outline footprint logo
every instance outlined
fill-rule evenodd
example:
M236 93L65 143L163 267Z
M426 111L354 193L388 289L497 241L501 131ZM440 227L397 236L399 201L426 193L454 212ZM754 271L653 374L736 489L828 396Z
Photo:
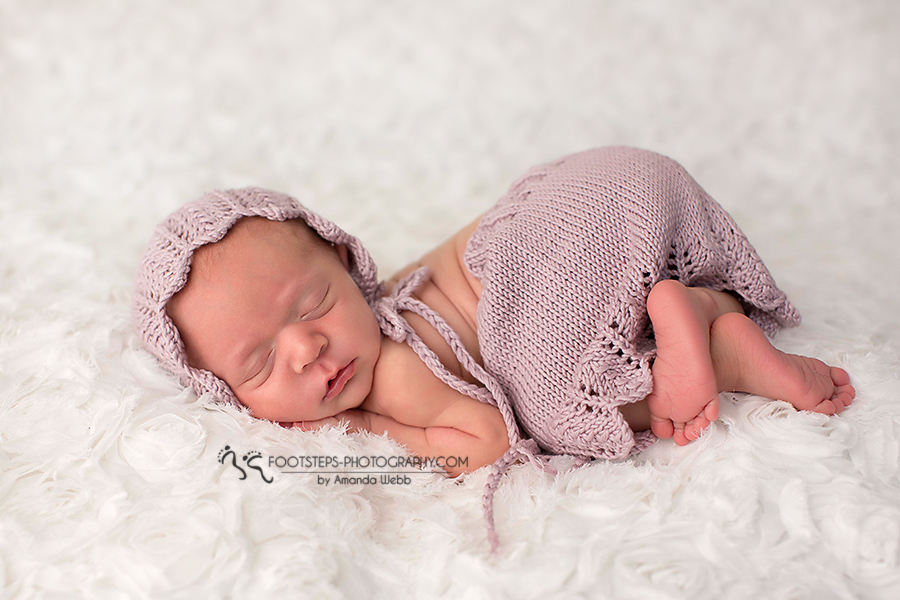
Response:
M259 472L263 480L267 483L272 483L273 478L268 478L260 466L253 464L253 462L263 457L259 452L255 451L251 451L243 456L243 460L247 465L248 467L253 469Z
M231 458L231 464L242 473L240 479L243 480L247 478L247 474L242 467L237 464L235 452L231 449L229 445L226 445L220 452L218 456L218 460L221 464L225 464L226 459L230 454ZM245 461L246 463L246 457L244 457Z

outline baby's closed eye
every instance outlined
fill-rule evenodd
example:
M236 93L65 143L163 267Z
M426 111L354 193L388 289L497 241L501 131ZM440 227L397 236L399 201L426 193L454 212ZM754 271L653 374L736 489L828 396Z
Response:
M312 308L306 311L302 311L301 320L313 320L322 316L325 314L330 306L328 306L330 287L326 287L323 292L322 292L312 297L314 298L313 303L318 298L318 302L314 304Z
M265 357L264 361L253 368L251 377L246 381L257 381L259 386L267 380L273 369L275 361L275 350L273 347Z

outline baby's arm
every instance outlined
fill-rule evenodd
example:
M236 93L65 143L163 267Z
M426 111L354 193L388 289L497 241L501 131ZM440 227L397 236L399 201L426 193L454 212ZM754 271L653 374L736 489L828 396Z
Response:
M323 420L335 424L346 420L350 429L356 431L370 431L377 434L385 433L393 439L405 445L416 456L433 459L444 457L439 465L453 465L444 467L449 476L454 477L493 463L509 448L505 427L497 428L493 426L491 416L474 414L459 422L462 427L444 426L421 427L400 423L391 417L355 408ZM495 411L491 406L472 400L477 405Z
M389 342L383 346L378 375L369 399L358 409L345 411L333 417L310 423L295 424L305 430L347 420L351 430L385 434L408 447L413 454L423 458L458 457L461 464L454 468L446 468L447 473L453 477L493 463L509 449L506 426L498 409L454 390L436 378L418 356L405 344Z

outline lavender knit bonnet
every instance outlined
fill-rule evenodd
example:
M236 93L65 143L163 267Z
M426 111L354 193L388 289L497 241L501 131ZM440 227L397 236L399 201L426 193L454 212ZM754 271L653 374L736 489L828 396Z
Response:
M209 371L192 367L188 364L184 344L178 331L166 311L167 302L186 284L194 251L201 246L219 241L240 218L254 216L280 221L301 218L326 241L346 246L351 256L350 273L369 305L373 307L382 289L378 283L375 263L360 241L331 222L312 212L290 196L258 188L250 188L211 192L173 212L157 227L144 253L135 281L133 299L133 325L147 348L160 360L164 367L178 376L183 385L190 386L199 396L209 391L219 400L241 406L229 386Z

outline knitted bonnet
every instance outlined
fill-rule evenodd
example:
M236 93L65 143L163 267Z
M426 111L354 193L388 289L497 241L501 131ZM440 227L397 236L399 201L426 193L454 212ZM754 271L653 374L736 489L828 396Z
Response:
M173 212L156 229L144 253L134 284L133 305L134 326L148 349L159 359L163 366L179 377L183 385L190 386L199 395L210 391L218 400L241 405L227 384L209 371L192 367L188 364L183 340L166 311L167 302L186 284L194 251L201 246L220 241L241 217L256 216L278 221L300 218L326 241L346 246L351 257L350 273L369 305L373 307L380 292L375 263L358 238L348 234L330 221L310 211L291 196L253 187L241 189L211 192Z

